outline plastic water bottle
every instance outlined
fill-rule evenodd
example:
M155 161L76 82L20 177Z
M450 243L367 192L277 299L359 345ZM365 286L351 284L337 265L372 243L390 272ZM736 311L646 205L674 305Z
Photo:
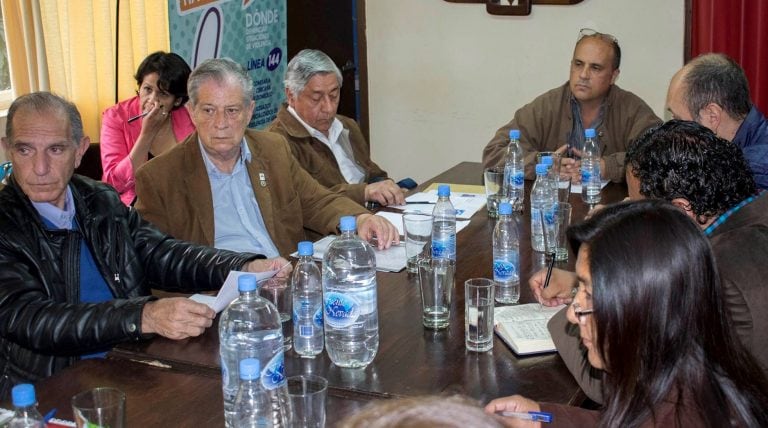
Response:
M585 203L592 205L596 204L600 202L601 181L600 158L600 153L598 144L595 138L595 130L590 128L585 130L585 140L581 163L582 187L582 198Z
M501 303L517 303L520 297L519 278L519 243L518 224L512 213L512 207L510 203L502 202L499 207L499 218L493 232L493 273L496 284L495 300Z
M313 243L309 241L303 241L298 243L298 253L299 259L292 276L293 294L292 298L293 316L293 342L295 351L302 356L314 357L322 352L324 346L323 323L322 279L320 270L312 259L313 251Z
M545 250L543 230L540 217L540 210L551 209L553 205L557 200L557 190L552 188L546 165L542 164L536 164L536 180L531 190L531 237L533 250L541 252Z
M504 183L505 189L504 194L514 205L515 211L521 211L524 204L524 155L519 143L520 131L516 129L509 130L509 137L510 141L507 152L504 165Z
M275 425L272 422L270 397L262 386L260 381L261 373L261 368L259 360L252 358L247 358L240 361L239 366L239 377L240 381L235 400L233 421L235 427L242 428L271 427Z
M322 283L323 287L325 342L327 353L332 362L340 367L361 368L371 363L377 353L379 344L379 330L378 321L376 267L375 254L371 246L357 236L355 218L350 216L341 217L340 228L342 235L333 241L326 252L323 260Z
M20 384L12 387L12 403L14 407L14 414L12 418L5 427L12 428L44 428L45 424L42 416L37 408L36 396L33 384Z
M556 177L553 166L553 159L551 155L546 155L541 157L541 163L547 166L547 176L550 180L550 184L555 187L557 177Z
M438 199L432 214L433 218L431 239L432 241L432 259L445 258L456 260L456 212L450 200L450 186L446 184L442 184L438 186Z
M284 350L282 329L279 312L274 304L258 295L255 275L245 274L238 277L238 288L240 295L222 313L219 323L220 353L222 370L225 422L228 427L238 426L235 418L235 401L240 381L239 364L243 359L252 358L258 360L261 369L260 382L270 400L271 424L275 426L285 426L290 418L290 403L287 391L287 384L284 372Z

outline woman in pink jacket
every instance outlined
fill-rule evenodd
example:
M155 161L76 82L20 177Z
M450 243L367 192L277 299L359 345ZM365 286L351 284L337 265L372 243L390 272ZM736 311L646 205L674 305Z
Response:
M100 140L100 147L103 172L102 180L111 185L120 193L121 200L127 205L131 205L135 199L134 171L153 157L158 156L189 136L195 129L188 112L184 105L188 99L187 90L187 80L191 70L185 61L177 54L158 51L151 54L142 61L135 76L139 88L136 96L112 106L103 112Z

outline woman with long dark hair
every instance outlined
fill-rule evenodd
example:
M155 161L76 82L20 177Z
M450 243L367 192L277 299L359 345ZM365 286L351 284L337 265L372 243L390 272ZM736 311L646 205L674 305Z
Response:
M599 411L535 402L519 395L492 400L485 408L489 412L517 411L548 411L554 414L554 426L579 426L636 427L655 426L768 427L768 382L754 359L733 336L723 301L719 277L709 243L699 227L674 206L658 199L607 206L590 219L569 229L569 236L574 250L578 255L576 266L579 288L569 312L569 320L579 326L581 338L591 365L604 371L603 388L604 408ZM513 419L506 419L510 426L532 426Z

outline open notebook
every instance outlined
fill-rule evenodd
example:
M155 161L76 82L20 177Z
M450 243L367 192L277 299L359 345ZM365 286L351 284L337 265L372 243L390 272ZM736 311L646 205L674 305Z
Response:
M542 306L537 303L509 306L495 307L494 312L494 329L497 335L518 355L524 355L551 352L557 351L547 328L548 321L560 310L566 306L548 307Z

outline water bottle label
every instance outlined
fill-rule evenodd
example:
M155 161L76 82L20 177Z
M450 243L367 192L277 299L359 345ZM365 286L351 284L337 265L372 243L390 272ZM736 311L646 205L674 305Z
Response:
M582 174L581 172L582 179L582 183L585 184L589 182L591 178L592 174L592 172L587 168L582 168Z
M508 281L514 279L516 276L516 272L517 270L515 264L511 261L500 259L496 259L493 264L494 280L499 281Z
M345 328L355 323L360 314L359 303L354 297L345 295L337 292L331 292L326 294L325 299L325 318L328 324L334 328Z
M318 307L313 317L313 321L314 325L318 328L323 328L323 312L321 307Z
M272 357L272 358L261 372L261 383L264 388L268 390L272 390L284 385L286 382L286 378L284 372L284 354L282 350Z
M543 210L544 220L546 225L549 226L553 226L555 223L555 209L553 206L552 208Z
M515 171L510 168L507 168L506 175L507 184L515 188L520 188L524 186L524 176L523 171L519 170Z
M432 258L455 258L455 235L447 239L443 240L432 240Z

